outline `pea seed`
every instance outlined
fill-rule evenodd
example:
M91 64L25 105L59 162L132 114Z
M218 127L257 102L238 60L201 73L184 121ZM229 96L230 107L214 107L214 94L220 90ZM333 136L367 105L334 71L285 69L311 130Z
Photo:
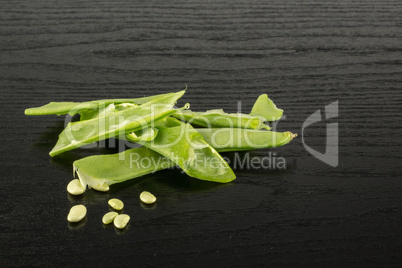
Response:
M113 223L114 221L114 226L119 229L123 229L128 223L130 219L130 216L126 214L121 214L116 217L115 216Z
M92 186L93 189L99 191L104 192L109 191L109 186L105 181L104 183Z
M84 193L85 191L85 189L80 182L79 179L74 179L68 184L67 189L68 192L73 195L80 195Z
M102 221L105 224L109 224L113 222L114 220L118 215L118 213L116 212L109 212L107 213L103 216Z
M67 219L69 222L78 222L82 220L86 215L87 211L86 207L83 205L76 205L71 208L69 213Z
M156 197L151 193L147 191L143 191L140 195L140 199L143 203L148 204L152 204L156 201Z
M116 210L120 210L123 209L124 205L124 203L120 200L115 198L108 200L108 203L112 208Z

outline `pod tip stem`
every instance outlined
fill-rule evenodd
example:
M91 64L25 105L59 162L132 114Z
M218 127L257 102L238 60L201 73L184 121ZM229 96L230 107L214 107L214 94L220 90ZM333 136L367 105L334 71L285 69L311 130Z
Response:
M292 138L295 138L299 135L296 133L292 133L291 136L292 134Z

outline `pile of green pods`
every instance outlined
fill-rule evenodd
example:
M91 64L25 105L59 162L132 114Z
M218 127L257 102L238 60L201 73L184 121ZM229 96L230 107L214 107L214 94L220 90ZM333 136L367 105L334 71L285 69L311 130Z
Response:
M184 91L131 99L109 99L84 102L52 102L44 106L26 109L25 115L48 115L53 114L60 115L67 114L74 115L79 114L81 120L69 123L59 136L57 143L49 153L52 157L89 144L110 138L115 138L123 140L128 143L135 143L141 145L116 154L90 156L77 160L73 164L73 168L84 188L105 184L110 185L145 175L160 170L177 166L191 177L203 180L224 183L232 182L236 177L232 169L218 152L239 151L276 147L287 144L297 135L290 132L273 132L267 122L278 121L282 116L284 110L278 109L265 93L259 96L249 114L235 113L226 113L222 110L211 110L204 112L196 112L189 110L189 104L185 104L182 108L175 108L176 101L186 92Z

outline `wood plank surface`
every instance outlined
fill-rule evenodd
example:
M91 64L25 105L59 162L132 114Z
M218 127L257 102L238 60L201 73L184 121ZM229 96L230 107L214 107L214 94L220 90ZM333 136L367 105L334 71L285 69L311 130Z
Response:
M401 121L402 87L402 3L396 0L376 1L289 1L194 1L0 1L0 103L2 144L0 148L0 267L72 265L158 266L319 266L399 266L402 259L402 181L400 168L402 155ZM234 169L238 179L226 186L194 180L177 170L163 171L115 186L106 194L89 191L81 198L68 197L65 187L71 179L72 161L87 155L113 152L115 149L99 148L74 151L53 159L48 155L64 125L64 117L49 116L27 117L23 110L53 101L82 101L107 98L131 98L181 90L187 86L187 92L178 105L189 102L193 111L222 108L229 112L249 112L259 94L267 93L287 116L277 124L277 129L302 134L302 125L311 114L335 101L339 101L339 117L313 125L304 131L304 143L300 137L284 147L249 152L249 156L265 157L273 154L286 160L286 169ZM323 152L325 147L327 123L339 123L339 166L334 168L320 161L307 152L305 144ZM133 216L129 227L124 233L102 225L101 218L108 211L107 200L114 196L126 202L125 212ZM83 203L88 207L87 221L77 227L68 225L66 218L70 206ZM157 194L158 202L154 209L142 209L137 196L144 189ZM234 162L235 155L227 152L227 158Z

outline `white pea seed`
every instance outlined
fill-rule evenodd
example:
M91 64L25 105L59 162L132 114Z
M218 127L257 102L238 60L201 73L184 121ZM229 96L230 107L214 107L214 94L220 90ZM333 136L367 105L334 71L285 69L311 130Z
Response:
M68 192L73 195L80 195L84 193L85 191L85 189L80 182L79 179L74 179L68 184L67 189Z
M152 204L156 201L156 197L151 193L147 191L143 191L140 195L140 199L143 203L148 204Z
M118 215L118 213L116 212L109 212L107 213L103 216L102 221L105 224L109 224L113 222L114 220Z
M124 203L120 200L115 198L108 200L108 203L112 208L116 210L120 210L123 209L124 205Z
M104 183L92 186L92 189L103 192L105 192L109 191L109 186L105 181Z
M121 214L116 217L115 217L113 222L115 227L119 229L123 229L128 223L130 219L130 216L126 214Z
M69 213L67 219L69 222L78 222L82 220L86 215L87 211L86 207L83 205L76 205L71 208Z

